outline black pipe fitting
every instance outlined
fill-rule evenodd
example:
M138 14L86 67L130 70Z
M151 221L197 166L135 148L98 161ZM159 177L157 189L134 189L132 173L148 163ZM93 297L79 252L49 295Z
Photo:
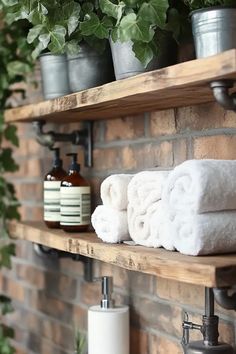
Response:
M235 93L231 94L229 93L229 89L233 87L234 85L234 81L230 80L221 80L217 81L211 82L210 86L213 92L214 97L216 100L224 109L229 110L236 111L236 97Z

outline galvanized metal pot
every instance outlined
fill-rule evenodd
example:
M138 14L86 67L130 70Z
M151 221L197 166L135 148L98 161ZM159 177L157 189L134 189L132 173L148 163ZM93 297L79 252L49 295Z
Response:
M114 42L110 38L110 43L112 54L114 68L116 80L127 78L135 75L167 66L176 63L176 44L169 40L167 37L161 48L159 57L155 58L150 62L146 68L143 65L135 56L134 52L132 50L132 42L130 41L122 43L120 42Z
M219 53L229 49L236 48L236 8L232 7L213 7L194 11L191 15L192 24L192 28L194 39L196 54L196 58L201 58L210 56L215 55Z
M109 82L114 80L114 72L110 50L108 47L103 54L100 54L85 43L81 45L81 49L78 55L72 56L68 56L68 67L70 88L72 92L76 92L101 85Z
M41 55L39 59L40 61L40 66L41 70L42 80L43 95L45 99L51 99L66 95L70 93L69 80L68 76L67 61L66 55L55 55L50 53L46 53Z

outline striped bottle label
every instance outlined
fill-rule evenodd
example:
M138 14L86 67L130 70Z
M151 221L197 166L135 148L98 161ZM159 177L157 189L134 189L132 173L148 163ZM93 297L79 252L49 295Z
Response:
M60 192L60 209L61 217L60 224L63 225L68 226L89 225L90 221L91 214L90 195L90 187L61 187Z
M59 181L44 181L44 220L46 221L59 222L60 220L60 188L61 182Z

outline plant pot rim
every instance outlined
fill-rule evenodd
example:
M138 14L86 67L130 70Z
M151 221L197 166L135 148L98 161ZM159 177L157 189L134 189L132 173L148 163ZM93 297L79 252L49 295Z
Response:
M190 17L192 17L194 14L199 13L203 13L212 11L217 10L232 9L236 9L236 6L213 6L211 7L203 8L191 11L190 13Z
M67 55L65 53L61 54L56 54L49 52L45 52L47 53L43 53L39 55L39 57L48 56L57 56L58 57Z

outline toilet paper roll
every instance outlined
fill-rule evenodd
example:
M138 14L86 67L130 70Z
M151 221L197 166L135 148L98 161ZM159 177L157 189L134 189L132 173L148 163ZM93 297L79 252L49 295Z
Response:
M108 309L103 309L99 306L94 306L89 309L88 314L88 354L129 354L129 307L119 307Z

